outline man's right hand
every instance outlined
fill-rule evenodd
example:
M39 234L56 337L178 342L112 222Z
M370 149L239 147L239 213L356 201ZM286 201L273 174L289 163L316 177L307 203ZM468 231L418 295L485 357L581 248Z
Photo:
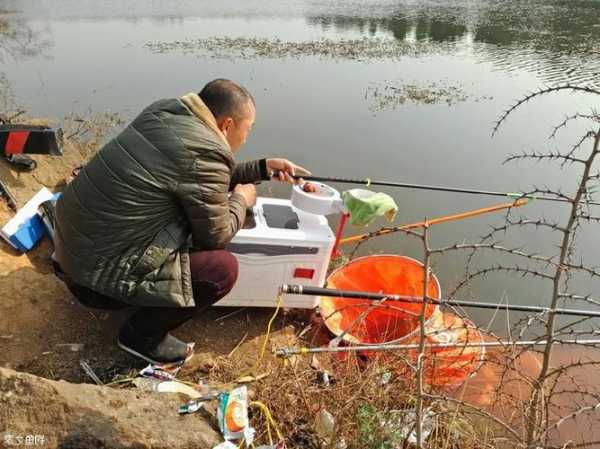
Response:
M238 193L244 197L246 204L248 208L254 206L256 202L256 198L257 194L255 184L237 184L234 189L234 193Z

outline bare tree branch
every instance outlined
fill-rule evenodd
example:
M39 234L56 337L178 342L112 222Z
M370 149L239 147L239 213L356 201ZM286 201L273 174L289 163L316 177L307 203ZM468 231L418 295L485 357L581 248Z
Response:
M513 112L521 106L526 103L537 97L560 91L565 91L580 92L600 95L600 91L590 87L571 85L561 85L559 86L549 87L538 90L527 95L508 108L497 121L493 128L492 137L496 134L502 124L509 116Z

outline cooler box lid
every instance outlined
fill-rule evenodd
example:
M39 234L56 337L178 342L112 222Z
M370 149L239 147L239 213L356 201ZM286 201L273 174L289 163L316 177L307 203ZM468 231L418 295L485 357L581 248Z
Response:
M271 246L318 247L330 247L335 239L326 217L318 215L307 213L292 206L290 200L258 197L256 204L248 214L244 228L240 230L232 240L232 244L249 243L267 243Z

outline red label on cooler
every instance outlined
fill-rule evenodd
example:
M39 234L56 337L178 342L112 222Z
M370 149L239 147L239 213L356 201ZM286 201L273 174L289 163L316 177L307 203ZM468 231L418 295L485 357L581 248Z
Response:
M299 278L312 279L314 275L315 270L314 269L306 268L295 268L293 277L295 278Z

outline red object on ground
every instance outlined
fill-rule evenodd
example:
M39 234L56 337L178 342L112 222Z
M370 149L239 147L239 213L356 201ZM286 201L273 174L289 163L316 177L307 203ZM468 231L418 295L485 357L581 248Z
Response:
M386 301L378 305L377 301L345 298L321 297L320 302L321 314L328 329L337 336L342 335L346 342L356 344L379 344L393 342L397 344L419 344L419 317L423 303L411 303L396 301ZM461 384L479 368L485 349L479 345L484 340L478 329L469 321L463 319L452 313L442 313L436 304L428 304L425 308L426 330L426 344L452 343L457 346L426 349L424 381L432 386L453 387ZM419 261L407 257L394 255L374 255L356 259L334 271L328 278L327 284L328 288L396 294L422 298L424 283L424 267ZM441 289L436 277L431 272L427 295L434 299L441 299ZM407 378L414 376L414 372L404 363L394 363L394 372ZM368 358L390 357L392 353L368 351L361 353ZM409 360L416 361L418 350L405 350L401 354ZM466 347L460 345L466 342L478 344Z

